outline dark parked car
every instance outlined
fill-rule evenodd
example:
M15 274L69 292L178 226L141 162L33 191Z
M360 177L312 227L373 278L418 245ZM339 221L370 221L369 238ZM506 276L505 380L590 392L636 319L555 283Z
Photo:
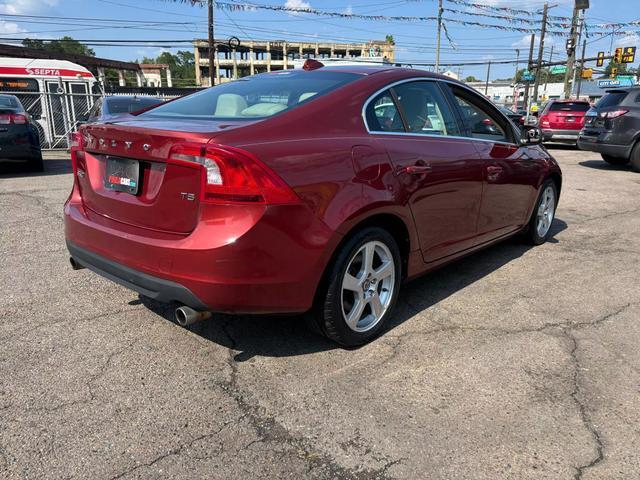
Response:
M106 96L97 100L89 112L86 121L91 123L98 122L108 121L120 116L126 115L132 113L158 105L164 102L164 100L153 97L125 96Z
M504 107L500 107L501 112L505 114L517 127L524 125L524 118L526 114L526 111L520 111L522 110L516 112L508 108Z
M600 153L605 161L613 165L623 165L630 163L635 171L640 172L640 87L610 90L600 99L586 118L584 127L580 133L578 144L580 149Z
M43 171L43 164L38 132L30 116L25 110L17 97L13 95L0 94L0 164L7 166L20 166L32 171Z
M590 108L590 102L579 100L558 100L554 99L547 102L538 116L538 126L542 131L543 139L543 143L556 143L576 145L580 131L584 125L584 118L585 114Z
M539 130L531 129L525 137L493 104L462 83L425 71L383 66L322 67L318 62L308 62L313 68L266 73L222 84L120 120L82 126L72 149L74 185L64 210L66 239L73 268L87 268L157 301L177 302L176 319L182 326L212 316L211 312L254 313L305 313L313 328L343 345L361 345L380 333L390 317L403 282L521 232L533 244L541 244L549 237L562 182L559 165L539 143Z

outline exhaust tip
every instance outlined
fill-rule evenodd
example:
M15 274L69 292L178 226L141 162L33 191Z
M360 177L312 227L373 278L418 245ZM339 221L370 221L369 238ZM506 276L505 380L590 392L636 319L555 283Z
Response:
M185 306L181 306L174 311L175 319L178 324L183 327L190 325L209 318L212 316L212 312L208 311L197 311L189 307Z
M72 257L69 257L69 261L71 266L73 270L78 270L86 268L78 262Z

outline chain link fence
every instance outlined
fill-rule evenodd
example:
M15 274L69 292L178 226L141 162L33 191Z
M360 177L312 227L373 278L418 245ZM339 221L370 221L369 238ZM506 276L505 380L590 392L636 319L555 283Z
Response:
M78 88L74 89L72 84L70 91L57 90L52 92L17 92L5 91L1 93L14 95L18 98L29 115L39 134L40 143L42 150L67 149L69 134L77 130L78 126L89 118L91 110L99 99L105 96L121 95L132 96L153 96L167 100L181 95L176 93L155 95L151 95L143 93L122 93L118 92L98 94L88 92L86 86L78 84Z

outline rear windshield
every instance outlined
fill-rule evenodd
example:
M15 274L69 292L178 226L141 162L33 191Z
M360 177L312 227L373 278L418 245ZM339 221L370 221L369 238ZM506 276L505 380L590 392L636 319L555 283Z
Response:
M163 100L152 98L136 98L132 97L131 99L126 98L110 99L107 100L108 111L110 114L129 113L135 112L142 109L157 105L163 102Z
M596 104L596 108L610 107L619 105L623 100L628 93L625 91L621 91L617 92L609 92L599 100Z
M582 112L586 112L590 107L589 103L583 102L555 102L550 105L549 111L565 111Z
M323 94L328 93L362 76L358 74L331 71L327 72L316 71L312 72L289 70L280 72L247 77L211 88L174 101L144 113L140 116L167 117L186 117L202 119L252 119L269 117L289 109Z
M0 96L0 108L20 109L21 111L21 107L19 103L15 97L7 96Z

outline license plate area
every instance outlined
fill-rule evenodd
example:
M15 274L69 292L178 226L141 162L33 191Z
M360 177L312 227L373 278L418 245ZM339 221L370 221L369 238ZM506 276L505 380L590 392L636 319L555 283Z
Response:
M127 159L118 157L106 156L106 163L104 185L106 189L128 193L134 195L138 194L140 165L137 160Z

